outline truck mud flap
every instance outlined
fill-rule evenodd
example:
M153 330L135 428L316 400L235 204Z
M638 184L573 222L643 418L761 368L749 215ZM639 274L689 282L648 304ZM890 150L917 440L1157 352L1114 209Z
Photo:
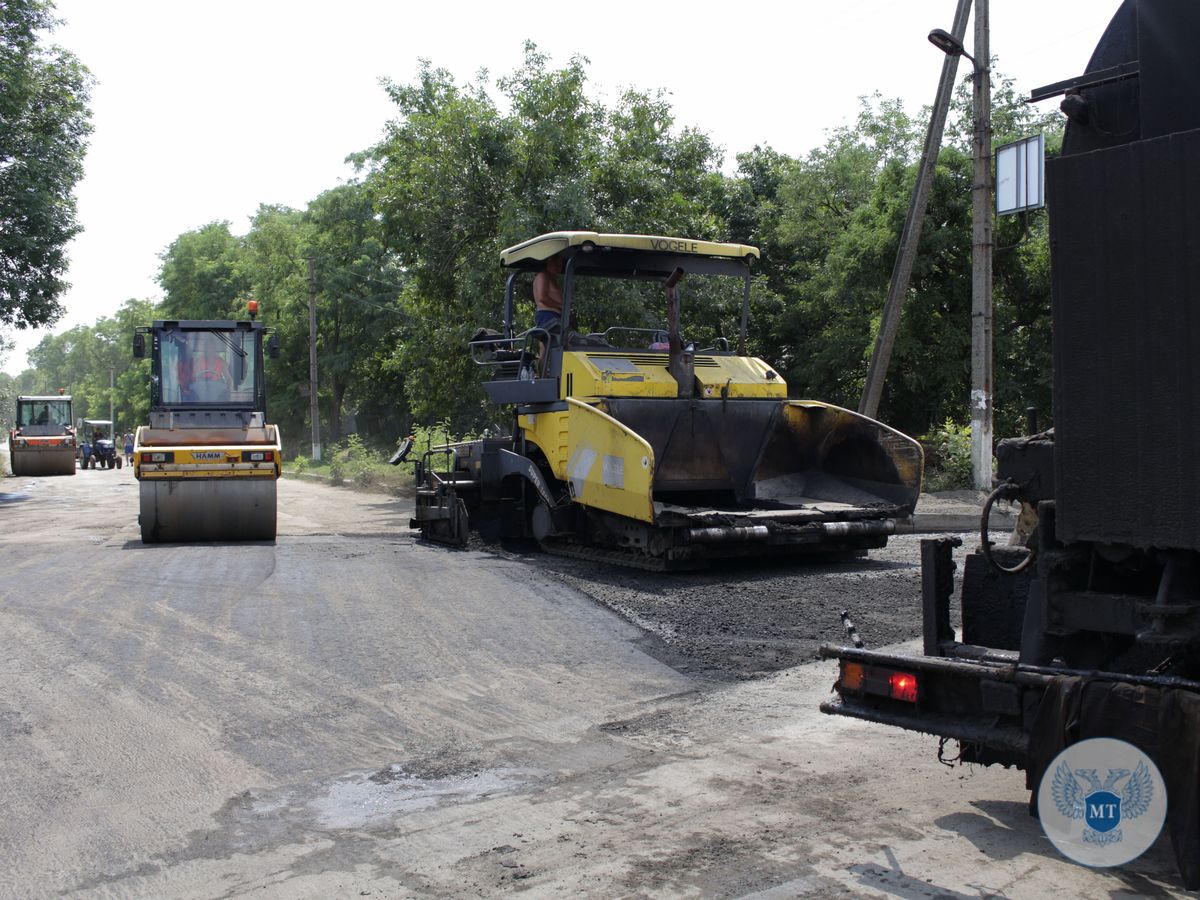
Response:
M1036 813L1036 787L1056 755L1070 745L1093 737L1115 737L1137 746L1154 760L1165 780L1168 796L1167 826L1180 874L1186 890L1200 889L1200 693L1180 687L1161 687L1076 676L1054 677L1047 688L1031 732L1031 763L1026 775L1031 792L1031 812Z

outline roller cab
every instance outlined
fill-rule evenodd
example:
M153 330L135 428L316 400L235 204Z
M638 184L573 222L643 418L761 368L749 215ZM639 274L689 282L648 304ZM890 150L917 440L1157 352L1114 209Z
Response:
M143 542L274 540L276 533L276 484L280 475L281 445L278 428L266 421L264 338L268 331L258 321L159 321L136 330L133 355L152 359L150 423L136 429L134 453L135 476L139 483L139 522ZM279 354L273 335L266 341L269 356Z
M9 432L9 451L14 476L74 475L75 471L76 433L72 417L72 397L63 393L45 396L18 396L16 406L15 427Z
M877 421L817 400L790 399L787 383L772 366L747 351L753 247L658 236L556 232L507 249L500 259L508 275L501 330L479 332L469 346L491 401L512 408L512 437L430 448L418 467L418 501L413 524L430 538L461 542L470 526L502 536L534 536L545 549L652 568L694 567L716 557L854 553L884 545L898 518L911 514L919 494L923 459L919 443ZM562 293L559 317L539 316L533 328L519 329L516 322L534 320L533 299L551 283Z

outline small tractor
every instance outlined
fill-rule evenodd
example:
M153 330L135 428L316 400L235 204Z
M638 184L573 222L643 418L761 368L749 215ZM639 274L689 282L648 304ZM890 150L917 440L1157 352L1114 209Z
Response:
M83 439L80 445L80 468L105 468L110 469L122 467L122 458L116 446L112 420L84 419L83 424Z
M73 475L75 471L76 433L72 417L72 397L61 391L59 395L37 396L21 396L17 397L15 427L9 433L9 448L12 472L16 476Z
M462 544L473 527L490 536L535 538L546 551L650 569L696 568L715 558L740 556L855 555L884 545L899 519L912 513L920 488L923 457L918 442L870 418L817 400L789 399L787 385L774 367L746 352L754 247L676 238L572 231L545 234L503 251L500 262L508 270L501 332L481 333L470 344L472 359L489 375L483 386L493 403L512 408L512 435L428 448L416 465L418 489L413 525L428 539ZM562 311L558 323L516 331L517 283L561 270ZM696 302L685 309L680 299L685 283ZM736 346L720 333L736 329ZM575 317L592 327L576 330Z
M276 484L280 476L281 448L278 427L266 422L266 394L263 343L267 328L255 319L258 303L250 301L250 321L156 321L150 326L139 326L134 335L133 356L141 359L149 352L152 361L150 422L136 429L133 466L139 486L141 536L144 543L275 539L277 515ZM273 333L266 344L270 358L278 358L278 339Z

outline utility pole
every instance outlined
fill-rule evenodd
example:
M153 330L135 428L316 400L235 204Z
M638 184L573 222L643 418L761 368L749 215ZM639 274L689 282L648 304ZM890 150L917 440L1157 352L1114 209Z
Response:
M116 425L114 415L114 398L115 376L115 367L110 365L110 392L109 396L110 416L111 427L113 430L114 439L115 441Z
M876 418L917 250L941 143L958 67L958 55L946 53L930 119L916 182L901 235L887 296L858 411L872 418ZM958 0L952 27L952 36L960 45L965 36L972 0Z
M993 387L992 332L992 187L991 158L989 17L988 0L975 0L974 69L973 81L974 155L972 250L972 324L971 411L972 444L971 455L976 489L990 490L992 485L992 450L993 428L992 392Z
M312 445L312 460L321 461L321 453L318 398L316 337L316 288L315 258L306 256L308 280L309 336L309 380Z

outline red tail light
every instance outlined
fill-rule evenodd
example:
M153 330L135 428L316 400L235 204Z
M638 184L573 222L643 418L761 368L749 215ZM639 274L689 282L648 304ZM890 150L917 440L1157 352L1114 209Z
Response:
M905 702L912 703L918 702L918 681L915 675L902 672L892 672L889 677L889 691L892 698Z

